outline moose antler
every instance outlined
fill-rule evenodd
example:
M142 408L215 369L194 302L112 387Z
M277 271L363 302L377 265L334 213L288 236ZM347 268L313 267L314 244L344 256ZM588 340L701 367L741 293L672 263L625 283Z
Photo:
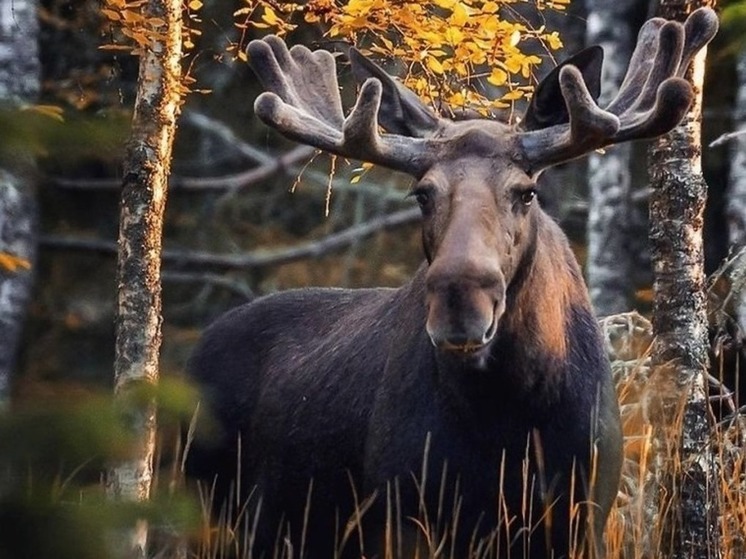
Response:
M360 159L413 174L419 169L427 168L432 158L426 140L422 138L379 133L378 117L383 87L380 79L368 78L362 85L355 106L346 118L343 113L337 80L334 57L328 52L321 50L313 52L300 44L289 49L282 40L273 35L249 44L248 51L252 65L262 84L267 90L258 97L255 103L255 113L266 123L276 128L289 138L344 157ZM351 48L351 58L363 56Z
M354 108L345 118L339 93L334 57L323 49L313 52L303 46L287 47L281 39L270 36L250 43L248 50L252 66L266 90L255 102L255 113L266 123L292 139L344 157L369 161L419 177L449 149L461 132L460 123L438 118L414 94L353 48L349 52L354 76L362 83ZM540 95L539 105L549 106L550 119L531 113L520 129L481 127L484 134L490 134L505 145L506 136L520 145L518 150L509 149L511 157L522 157L527 173L536 174L546 167L576 158L596 149L632 139L653 137L667 132L681 121L693 98L692 87L682 77L692 58L714 35L718 28L717 16L710 8L702 8L692 13L683 25L658 18L648 21L642 28L625 78L616 98L604 109L598 106L579 66L587 65L596 74L600 71L598 49L592 49L571 59L550 74L546 95ZM556 110L563 99L567 109ZM379 120L388 133L379 132Z
M684 24L656 18L650 20L643 25L623 83L618 94L605 109L600 108L591 95L580 71L574 65L566 65L559 71L559 83L569 116L569 122L534 131L522 132L520 139L531 171L535 173L546 167L581 156L593 150L628 140L654 137L666 133L679 123L690 106L694 96L691 85L682 77L695 54L712 39L718 28L717 15L707 7L692 12Z

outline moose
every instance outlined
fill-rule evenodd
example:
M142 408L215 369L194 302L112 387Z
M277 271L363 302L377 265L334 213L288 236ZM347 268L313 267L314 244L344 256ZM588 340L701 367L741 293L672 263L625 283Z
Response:
M424 262L409 282L396 289L305 288L262 296L223 315L206 330L187 367L203 391L218 429L193 441L186 460L188 475L208 481L216 504L244 515L254 556L357 557L499 557L542 558L603 557L603 531L618 490L622 459L622 439L618 404L602 339L579 267L559 226L539 208L536 178L545 169L619 142L662 135L679 123L693 101L692 87L682 77L694 55L716 34L715 12L700 8L682 24L657 18L644 23L620 92L604 109L598 105L603 49L589 47L554 69L536 88L525 114L516 126L484 118L453 120L438 116L403 85L352 47L348 61L359 89L355 105L345 117L337 81L335 57L327 51L287 45L274 35L249 43L249 60L266 91L255 100L255 114L287 137L342 157L367 161L411 175L416 181L410 193L421 209Z

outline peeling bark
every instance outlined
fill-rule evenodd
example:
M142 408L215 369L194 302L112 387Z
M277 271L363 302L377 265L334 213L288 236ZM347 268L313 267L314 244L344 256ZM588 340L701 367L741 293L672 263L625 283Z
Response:
M588 177L589 189L589 211L587 227L588 252L587 275L589 291L594 308L598 315L605 316L628 311L633 289L632 283L633 257L630 253L631 244L628 240L631 205L630 200L631 174L630 170L631 148L630 144L622 144L609 149L605 154L592 153L589 157ZM604 49L605 58L601 78L601 106L605 106L614 98L622 81L635 44L636 34L630 23L630 15L639 0L586 0L588 12L587 44L600 44Z
M173 141L181 98L181 67L182 39L181 2L177 0L150 0L143 8L144 18L158 18L164 21L161 37L152 37L150 46L140 57L138 88L131 133L126 150L120 207L119 250L118 254L115 374L115 396L123 409L136 441L135 449L129 461L122 462L110 471L106 482L109 498L140 502L149 499L153 472L156 418L155 402L130 397L144 384L155 385L158 379L159 355L161 340L161 296L160 265L163 221ZM127 551L129 557L146 557L147 527L140 522L131 533Z
M33 172L33 161L22 154L16 161L0 161L0 253L6 253L26 261L32 265L32 270L18 269L13 271L0 268L0 366L0 408L7 405L10 395L11 376L14 369L17 350L31 292L37 244L37 206L34 189ZM37 0L14 0L0 3L0 103L12 106L22 103L33 103L40 91L40 66L38 54Z
M654 278L654 298L653 325L656 338L653 348L655 398L651 410L655 430L657 465L661 482L671 502L660 504L659 510L667 510L664 529L671 557L693 559L719 556L719 542L717 526L717 466L711 446L704 373L708 366L708 348L704 261L702 233L707 187L701 172L701 97L706 51L702 50L686 77L693 83L697 94L695 102L681 125L655 143L650 150L650 168L653 190L650 209L650 233ZM703 4L685 0L663 0L658 14L668 19L684 20L687 14Z

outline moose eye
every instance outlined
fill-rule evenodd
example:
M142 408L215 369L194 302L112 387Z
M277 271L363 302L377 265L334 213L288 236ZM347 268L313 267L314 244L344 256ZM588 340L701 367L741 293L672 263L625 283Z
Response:
M432 196L431 190L428 188L416 188L409 193L408 196L413 197L421 208L424 208L428 206L431 200Z
M519 196L520 196L520 200L523 205L528 206L533 202L537 194L535 189L529 189L521 192Z

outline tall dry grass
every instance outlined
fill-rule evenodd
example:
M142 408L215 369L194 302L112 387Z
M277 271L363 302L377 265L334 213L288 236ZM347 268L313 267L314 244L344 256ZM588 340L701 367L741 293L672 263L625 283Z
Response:
M665 528L669 515L675 514L676 495L661 484L654 444L654 429L651 423L650 403L652 399L650 378L655 374L649 358L653 332L650 323L636 312L606 318L602 323L619 399L624 433L624 460L621 484L616 504L611 513L605 535L607 559L658 559L666 557L667 541ZM746 559L746 432L739 417L735 415L723 420L712 415L712 447L718 467L713 486L719 507L720 555L712 555L713 559ZM458 511L438 508L435 518L429 517L424 506L425 496L421 495L420 513L415 519L402 515L398 484L392 483L383 497L387 504L386 523L380 559L457 559L451 542L458 529ZM262 505L252 496L248 503L233 498L219 514L214 513L214 488L203 486L200 491L202 530L185 555L196 559L255 558L254 537ZM520 519L501 517L493 536L479 541L473 540L468 559L503 558L505 550L500 548L500 530L524 538L543 537ZM342 556L347 546L352 544L364 548L370 534L364 534L362 521L373 500L356 495L357 509L352 516L339 522L337 551L332 559ZM305 556L303 545L295 549L283 533L278 533L272 559L294 559ZM682 426L680 422L673 425L666 449L675 454ZM458 491L458 487L447 483L443 475L439 503L459 501L447 498L446 491ZM524 505L524 519L530 517L533 506L547 506L527 499ZM580 550L578 544L572 559L588 559L593 553ZM425 488L427 452L425 452L419 488ZM577 535L578 526L576 522L567 529ZM525 478L523 487L530 488L534 480ZM451 516L457 520L449 525L442 520ZM664 458L676 463L677 457L670 455Z

